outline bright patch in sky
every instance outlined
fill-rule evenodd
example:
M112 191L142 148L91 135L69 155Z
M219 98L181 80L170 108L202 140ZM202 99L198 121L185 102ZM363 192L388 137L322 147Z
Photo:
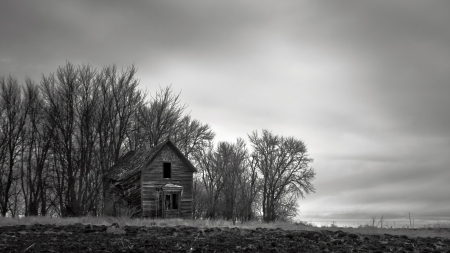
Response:
M0 9L0 75L13 75L24 81L25 75L39 81L42 74L53 72L67 60L77 64L91 64L96 67L117 64L119 68L136 64L141 87L151 93L160 87L171 85L175 92L181 92L181 100L187 104L192 117L210 125L217 134L217 141L233 141L254 131L266 128L279 135L294 136L306 142L317 173L315 184L317 192L302 199L299 219L320 221L324 219L357 219L370 221L373 216L401 219L410 213L419 219L450 219L450 116L450 49L450 2L444 1L285 1L281 2L265 1L159 1L76 1L69 2L53 0L34 2L20 0L3 3Z

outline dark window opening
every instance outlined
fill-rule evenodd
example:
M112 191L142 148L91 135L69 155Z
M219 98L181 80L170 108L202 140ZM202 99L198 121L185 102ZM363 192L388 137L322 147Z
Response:
M179 198L178 194L169 194L165 195L165 210L169 210L178 209L178 198Z
M178 194L172 194L172 209L178 209Z
M165 195L165 210L169 210L173 208L171 208L171 203L170 199L171 195Z
M171 163L164 163L163 166L163 177L166 178L171 178Z

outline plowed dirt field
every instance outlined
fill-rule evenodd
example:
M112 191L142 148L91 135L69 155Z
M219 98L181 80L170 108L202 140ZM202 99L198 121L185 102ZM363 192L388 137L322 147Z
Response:
M344 232L339 230L333 231L324 230L316 231L269 229L265 228L245 229L223 227L213 228L201 228L185 226L166 227L156 226L145 227L131 226L119 227L115 224L108 226L76 224L72 225L21 225L0 227L0 252L450 252L450 239L441 237L428 238L399 235L382 234L372 235Z

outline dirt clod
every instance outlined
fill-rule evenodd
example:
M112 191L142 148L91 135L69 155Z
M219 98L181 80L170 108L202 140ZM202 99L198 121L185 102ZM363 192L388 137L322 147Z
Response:
M149 227L124 226L70 225L61 226L49 225L35 225L31 226L12 226L0 227L0 252L157 252L161 251L166 252L450 252L450 239L438 237L434 238L412 237L385 234L381 235L363 235L338 231L313 231L268 229L210 228L199 228L186 226L168 227L153 226Z

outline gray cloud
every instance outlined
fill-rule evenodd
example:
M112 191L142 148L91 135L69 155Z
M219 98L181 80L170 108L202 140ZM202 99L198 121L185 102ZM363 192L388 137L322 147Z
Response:
M182 90L181 98L189 105L192 116L212 125L217 132L219 140L233 140L257 129L267 128L278 134L295 136L307 142L317 173L316 187L318 191L302 202L302 208L310 212L328 212L354 216L369 216L376 211L409 212L415 210L437 214L448 213L450 200L447 195L450 136L449 130L450 52L448 46L450 39L449 2L393 1L349 1L329 2L307 1L285 1L276 4L268 1L182 1L170 2L78 1L74 2L48 1L31 2L18 0L2 3L0 10L0 75L12 74L23 80L26 75L39 80L40 76L54 71L67 60L76 63L90 63L97 67L116 63L120 67L136 64L142 87L152 91L158 86L171 85L177 91Z

